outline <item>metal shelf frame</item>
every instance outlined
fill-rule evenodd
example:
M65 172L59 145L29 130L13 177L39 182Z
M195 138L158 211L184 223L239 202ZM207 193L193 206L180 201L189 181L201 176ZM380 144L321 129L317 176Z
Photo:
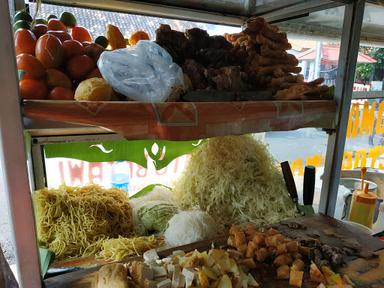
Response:
M32 145L25 145L24 128L41 128L41 124L23 124L18 93L18 86L12 27L9 14L11 1L0 1L0 52L0 84L2 88L2 102L0 106L0 174L1 187L6 191L8 204L11 212L13 232L19 276L18 280L21 287L33 288L42 286L39 268L39 262L33 209L31 198L31 187L43 185L41 180L44 176L43 157L41 146L48 141L65 141L66 137L73 134L80 134L66 139L70 141L80 141L94 137L100 140L105 137L109 139L119 138L115 135L97 128L81 127L72 127L64 133L60 132L63 127L52 125L44 128L51 128L40 134L39 129L31 130L33 132ZM338 79L337 77L335 96L338 106L336 121L336 132L329 136L320 207L320 211L333 216L335 207L348 119L349 109L352 97L352 89L364 10L365 0L315 1L309 0L297 6L288 6L283 9L275 9L266 7L259 16L265 16L268 21L280 22L291 17L295 17L312 12L344 5L345 11L341 41ZM232 25L241 25L246 17L239 15L232 15L161 5L154 5L144 1L88 0L80 1L51 0L43 2L61 5L68 5L96 9L115 11L214 23ZM12 9L21 7L22 0L15 0ZM251 4L256 2L251 0L246 2Z

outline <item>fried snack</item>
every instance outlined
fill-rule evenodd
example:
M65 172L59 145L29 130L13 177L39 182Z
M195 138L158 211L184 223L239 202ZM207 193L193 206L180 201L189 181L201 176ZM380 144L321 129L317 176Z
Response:
M315 86L319 85L323 83L325 79L321 77L319 78L318 78L312 81L307 83L309 86Z
M296 85L286 89L280 90L276 93L275 98L278 100L292 100L305 99L305 93L309 92L310 90L310 88L306 85L298 85L300 84Z
M124 38L124 37L118 27L114 26L115 25L108 24L107 29L107 38L112 50L123 48L126 48L126 41Z
M277 279L289 279L290 273L290 267L287 265L283 265L279 267L278 267L276 271L277 275Z
M260 75L272 75L276 77L281 77L286 76L286 73L300 73L301 71L301 67L297 67L289 65L275 65L273 66L257 67L255 70L256 73Z
M273 264L278 267L285 265L289 265L292 264L293 260L291 255L286 253L287 254L282 254L277 256L274 261Z
M289 65L294 66L298 65L298 61L296 57L295 56L291 54L286 54L288 55L284 58L270 58L262 56L259 57L259 65L264 66L268 66L280 64L285 64Z
M271 32L277 33L280 30L277 26L267 23L263 17L251 17L244 23L243 28L244 32L248 34L255 34L259 33L263 29L265 29Z
M249 258L253 257L255 251L257 247L257 244L255 242L251 241L249 241L247 247L246 254L245 254L247 258Z
M114 264L110 264L102 266L98 272L97 277L97 288L107 288L111 287L118 288L128 288L127 269L122 263L112 263Z
M269 253L267 249L263 247L264 248L261 248L257 250L256 250L255 254L256 258L257 261L261 262L265 261L265 260L269 255Z
M285 44L288 43L287 36L287 34L285 33L274 31L273 31L267 27L265 25L261 31L261 34L266 37L272 41L283 43Z
M284 254L288 252L287 248L286 243L281 243L277 245L276 250L276 254L279 255Z
M141 40L150 40L149 36L146 32L142 31L135 31L131 36L128 41L129 41L129 45L135 45Z
M301 259L296 259L292 264L292 268L293 270L302 271L304 270L305 264Z
M288 55L288 53L284 50L283 49L279 50L275 50L271 49L267 46L261 46L261 48L260 55L265 57L276 58L283 59L287 57Z
M261 45L265 45L271 48L271 49L282 50L280 49L287 50L288 50L292 48L291 44L287 42L285 43L275 42L266 37L261 34L257 34L259 35L256 35L256 42Z
M183 32L172 30L170 26L165 24L161 24L159 28L156 31L156 43L162 47L167 50L167 51L172 57L174 62L182 66L185 60L185 55L187 51L188 41Z
M254 52L255 48L256 44L257 46L256 40L249 35L243 32L238 33L230 34L225 33L224 36L227 41L232 44L235 48L239 48L244 49L249 53L250 53Z
M299 74L297 75L288 75L283 77L277 78L273 78L270 83L272 87L280 87L284 84L285 84L289 83L294 85L298 83L302 83L304 80L304 79L303 75Z

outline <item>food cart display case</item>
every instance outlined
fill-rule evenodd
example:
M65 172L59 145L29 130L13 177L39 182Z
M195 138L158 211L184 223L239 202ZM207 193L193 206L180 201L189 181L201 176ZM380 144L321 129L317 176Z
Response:
M153 1L83 0L69 1L57 0L43 1L44 3L154 16L238 26L251 16L263 16L268 22L278 24L290 32L299 30L308 24L306 32L315 35L339 34L341 41L337 76L333 100L218 102L161 103L119 102L80 105L75 102L29 100L19 103L18 86L10 11L24 9L24 1L16 0L0 2L1 35L0 74L2 93L0 109L0 121L1 165L4 178L3 187L7 193L10 207L20 285L24 287L41 287L42 281L40 275L34 216L31 200L31 191L45 186L43 155L41 146L47 143L60 143L90 141L132 139L152 139L185 140L270 131L285 131L307 127L322 128L328 135L328 141L319 212L332 216L335 210L342 161L358 51L366 1L340 0L314 1L310 0L264 1L260 0L228 1L185 1L163 0ZM311 26L303 20L312 16L320 22L326 9L338 9L343 17L342 26L331 29L317 24ZM162 116L165 109L178 109L190 112L191 118L181 120L176 124ZM371 33L364 38L370 37L380 43L382 35ZM25 131L29 132L31 139L25 140ZM96 109L99 117L94 117ZM374 0L370 5L376 5Z

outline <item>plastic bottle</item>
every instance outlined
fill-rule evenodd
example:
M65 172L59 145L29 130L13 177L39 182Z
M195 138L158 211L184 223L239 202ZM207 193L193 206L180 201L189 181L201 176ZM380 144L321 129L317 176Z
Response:
M129 164L125 161L117 161L113 164L112 168L111 179L111 186L128 192L129 186L129 182L130 176L129 172L130 168Z
M348 219L351 221L362 224L369 228L372 228L375 211L376 209L377 195L371 192L368 192L368 183L365 187L365 191L360 190L356 190L353 192L351 206Z

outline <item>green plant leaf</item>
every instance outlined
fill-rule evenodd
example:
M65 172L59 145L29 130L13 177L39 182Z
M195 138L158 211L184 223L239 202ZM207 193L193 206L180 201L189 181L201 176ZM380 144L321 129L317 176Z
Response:
M147 194L153 190L156 186L159 186L164 187L170 190L172 190L171 188L162 184L150 184L139 191L130 197L130 199L134 198L138 198L143 196Z
M40 266L42 277L44 277L47 272L49 268L50 264L52 264L55 258L55 254L51 251L45 248L41 247L39 247L40 261Z

